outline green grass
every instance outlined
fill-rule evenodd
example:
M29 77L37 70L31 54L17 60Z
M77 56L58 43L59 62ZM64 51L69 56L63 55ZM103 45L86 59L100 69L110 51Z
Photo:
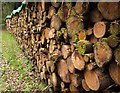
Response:
M27 84L26 86L22 88L22 91L31 91L35 89L39 91L43 89L45 86L45 84L41 83L39 79L39 77L34 79L34 78L32 79L30 78L29 73L33 72L32 71L32 64L30 64L28 59L27 58L23 56L22 58L19 58L21 53L22 53L22 52L17 42L16 41L14 36L12 35L14 34L12 34L7 31L3 31L2 34L2 57L7 63L7 65L8 63L10 67L9 68L11 69L7 69L3 67L4 71L4 72L6 71L10 71L8 70L13 69L19 73L19 76L17 77L20 82L21 82L25 81ZM6 80L6 76L5 74L1 77L3 78L0 78L0 82L4 82ZM8 86L8 90L12 90L12 86L11 85L7 85L7 82L6 84L5 82L6 86ZM36 80L38 82L40 83L37 85L35 85Z

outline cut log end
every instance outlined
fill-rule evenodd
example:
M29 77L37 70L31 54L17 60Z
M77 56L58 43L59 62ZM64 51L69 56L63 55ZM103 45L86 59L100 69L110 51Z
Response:
M86 83L89 87L91 89L97 91L99 89L100 85L99 79L97 75L94 71L89 70L87 71L86 71L84 75Z
M106 30L106 26L104 22L97 22L94 26L93 28L93 32L96 38L102 38L105 34Z
M99 67L103 67L103 65L107 63L111 60L112 56L112 52L110 47L108 46L106 42L98 42L97 41L96 46L94 49L95 57L95 61Z
M65 60L61 60L58 65L57 68L58 66L58 73L62 80L63 81L67 83L71 82L70 81L70 74L68 68L68 67Z
M73 64L75 68L79 70L83 70L85 66L85 63L83 57L76 51L75 50L72 54L71 59Z
M120 85L120 73L119 75L120 70L120 66L118 65L114 62L110 64L109 69L109 73L111 77L115 82L116 84Z
M83 87L85 91L90 91L90 89L86 83L85 79L83 79L82 82L82 87Z

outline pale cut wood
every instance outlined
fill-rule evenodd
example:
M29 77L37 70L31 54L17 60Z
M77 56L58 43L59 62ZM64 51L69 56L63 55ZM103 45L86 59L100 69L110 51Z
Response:
M99 67L103 67L103 65L104 65L110 61L112 57L112 50L111 49L106 42L97 42L95 48L94 49L95 57L95 61Z
M99 22L95 23L95 24L93 28L93 32L96 38L101 38L105 35L106 29L106 24L103 22Z
M85 63L83 57L76 51L74 51L71 56L71 59L73 64L75 68L79 70L83 70L85 66Z

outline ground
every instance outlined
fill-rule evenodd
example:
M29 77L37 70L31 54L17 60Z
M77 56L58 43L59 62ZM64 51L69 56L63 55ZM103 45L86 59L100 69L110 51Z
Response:
M35 76L33 71L32 70L32 65L29 61L24 55L24 53L20 50L19 46L16 41L15 38L10 32L6 31L2 31L2 35L1 33L0 36L2 36L2 39L0 43L2 49L2 53L0 53L0 91L40 91L45 88L45 84L40 82L40 78Z

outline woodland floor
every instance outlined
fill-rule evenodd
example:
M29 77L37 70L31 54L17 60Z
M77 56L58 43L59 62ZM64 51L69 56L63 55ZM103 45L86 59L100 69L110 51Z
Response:
M32 66L30 62L28 60L24 55L24 53L20 50L19 46L16 41L13 35L11 34L7 31L2 31L2 34L1 32L0 37L2 37L0 41L0 47L1 45L0 49L2 49L2 52L0 52L0 91L40 91L45 88L45 84L44 84L40 82L40 78L37 76L35 76L33 71L32 70Z

